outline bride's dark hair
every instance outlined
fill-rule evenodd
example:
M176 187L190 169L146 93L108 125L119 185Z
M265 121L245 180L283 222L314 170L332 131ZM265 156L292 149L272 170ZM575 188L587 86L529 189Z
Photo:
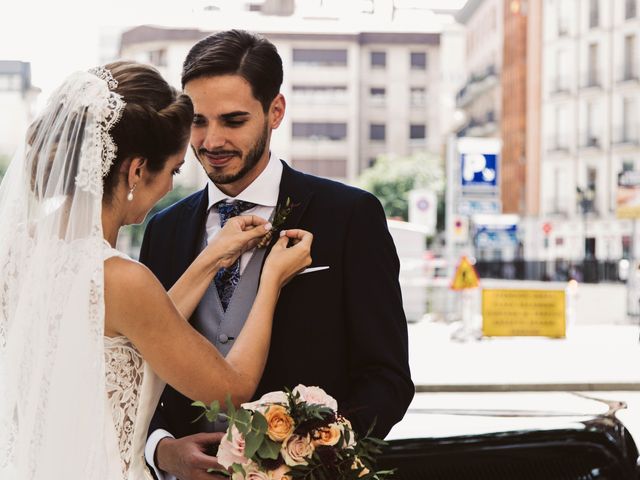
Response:
M162 170L169 156L178 153L188 141L193 114L193 107L190 99L167 83L156 69L150 66L131 61L117 61L104 66L113 76L118 84L114 91L122 96L126 105L119 121L110 132L117 149L117 156L108 174L104 179L104 197L109 199L118 181L118 172L123 162L134 157L144 157L147 161L147 169L152 172L158 172Z

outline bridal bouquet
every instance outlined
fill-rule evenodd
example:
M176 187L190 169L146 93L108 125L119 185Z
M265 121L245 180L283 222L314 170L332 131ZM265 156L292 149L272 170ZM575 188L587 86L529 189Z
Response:
M229 419L229 427L219 447L217 455L219 463L231 471L232 480L285 480L304 479L313 480L382 479L392 475L392 471L373 471L374 455L380 454L380 448L385 442L366 436L358 441L349 421L337 413L337 402L320 388L299 385L292 391L288 390L268 393L257 401L244 404L237 410L227 398L227 413L220 413L220 406L217 401L208 406L199 401L192 404L205 410L199 418L205 415L209 421L214 421L220 416Z

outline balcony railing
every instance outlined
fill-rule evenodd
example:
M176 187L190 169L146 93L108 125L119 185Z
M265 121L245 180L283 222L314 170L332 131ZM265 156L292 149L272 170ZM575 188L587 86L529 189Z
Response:
M456 102L458 107L462 107L469 103L475 96L477 94L483 90L482 85L486 80L489 85L493 79L497 84L498 78L498 74L495 65L492 64L487 66L485 70L479 73L473 73L467 80L466 84L456 93Z
M547 140L547 151L551 153L561 153L570 151L569 143L566 135L563 135L559 133L556 135L554 135Z
M579 148L594 148L598 149L602 148L602 141L600 137L594 133L585 133L580 136Z

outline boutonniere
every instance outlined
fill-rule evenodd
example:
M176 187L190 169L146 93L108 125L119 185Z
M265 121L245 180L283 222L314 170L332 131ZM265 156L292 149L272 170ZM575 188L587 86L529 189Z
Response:
M287 197L284 205L277 205L272 223L272 229L263 236L256 248L263 248L267 246L271 240L274 234L279 233L288 217L291 213L293 209L299 205L291 201L290 197Z

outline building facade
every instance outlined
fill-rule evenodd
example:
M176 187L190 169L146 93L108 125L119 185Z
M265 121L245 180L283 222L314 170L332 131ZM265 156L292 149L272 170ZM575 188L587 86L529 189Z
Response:
M544 6L542 70L543 74L541 123L542 139L540 174L540 225L530 243L530 253L539 258L577 260L582 259L615 260L630 256L634 245L639 245L633 238L633 223L629 220L618 220L615 215L618 175L623 172L640 170L640 133L639 128L640 88L638 39L640 35L639 0L544 0Z

